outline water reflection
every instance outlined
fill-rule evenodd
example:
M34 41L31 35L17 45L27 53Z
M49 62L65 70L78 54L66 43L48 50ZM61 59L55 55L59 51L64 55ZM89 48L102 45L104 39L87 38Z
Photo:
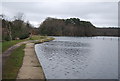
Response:
M117 77L117 61L116 56L117 58L117 53L116 44L117 46L116 40L112 41L112 42L109 40L104 41L100 39L83 38L75 37L56 37L56 40L49 42L48 42L41 44L37 44L35 47L36 52L39 59L41 63L45 73L47 79L116 79ZM114 52L114 56L113 54ZM115 62L112 62L113 61Z

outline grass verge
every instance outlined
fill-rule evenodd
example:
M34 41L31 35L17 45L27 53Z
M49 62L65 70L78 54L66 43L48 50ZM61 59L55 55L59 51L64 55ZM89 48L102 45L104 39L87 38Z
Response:
M29 40L37 40L46 39L48 37L46 36L34 35L30 37Z
M0 54L2 54L2 42L0 42Z
M28 40L38 40L40 41L32 42L36 44L46 42L50 41L55 39L56 38L45 36L35 35L29 38L31 39Z
M4 52L9 48L14 45L20 42L32 40L38 40L40 41L36 43L40 43L48 41L53 40L54 40L54 38L46 36L34 35L32 36L27 39L22 40L18 40L6 41L2 42L2 52Z
M2 52L6 51L7 49L16 44L20 42L24 41L26 40L14 40L10 41L6 41L2 42Z
M23 62L24 52L25 45L26 44L22 45L16 49L15 48L15 52L14 50L11 55L9 57L5 63L5 65L3 67L3 71L2 78L5 79L16 79L18 72L21 67Z

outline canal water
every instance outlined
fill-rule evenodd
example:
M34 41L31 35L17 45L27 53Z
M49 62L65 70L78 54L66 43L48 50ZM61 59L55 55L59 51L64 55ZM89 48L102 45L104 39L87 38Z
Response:
M114 37L55 37L55 40L48 42L47 42L40 44L36 44L35 46L35 50L38 58L41 64L44 71L45 75L47 79L118 79L118 38Z

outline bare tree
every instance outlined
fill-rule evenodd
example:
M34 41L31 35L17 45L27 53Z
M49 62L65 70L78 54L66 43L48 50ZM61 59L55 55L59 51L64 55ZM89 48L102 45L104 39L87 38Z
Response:
M12 40L12 33L11 28L11 24L12 23L8 22L8 29L9 27L8 31L9 29L8 33L9 31L10 40Z
M5 23L4 21L4 25L8 34L10 38L11 41L12 39L12 33L11 28L12 22L11 24L8 20L9 17L5 16L7 15L2 14L1 16L3 20L4 18Z

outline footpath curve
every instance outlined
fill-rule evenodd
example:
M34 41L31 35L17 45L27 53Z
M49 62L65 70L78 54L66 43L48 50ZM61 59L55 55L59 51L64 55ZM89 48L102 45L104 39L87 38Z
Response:
M7 59L15 49L19 47L23 44L26 44L26 46L24 50L25 51L25 55L23 59L23 63L21 68L20 69L18 73L18 75L16 79L18 80L23 79L39 79L44 80L45 78L45 77L41 64L40 64L36 55L34 47L35 43L33 42L39 42L39 40L31 40L27 41L21 42L10 47L9 49L2 53L2 65L3 67Z
M7 59L15 49L21 46L22 44L26 44L32 42L36 42L40 40L28 40L30 41L26 41L18 43L14 45L9 48L4 52L2 54L2 65L4 65L4 64Z

